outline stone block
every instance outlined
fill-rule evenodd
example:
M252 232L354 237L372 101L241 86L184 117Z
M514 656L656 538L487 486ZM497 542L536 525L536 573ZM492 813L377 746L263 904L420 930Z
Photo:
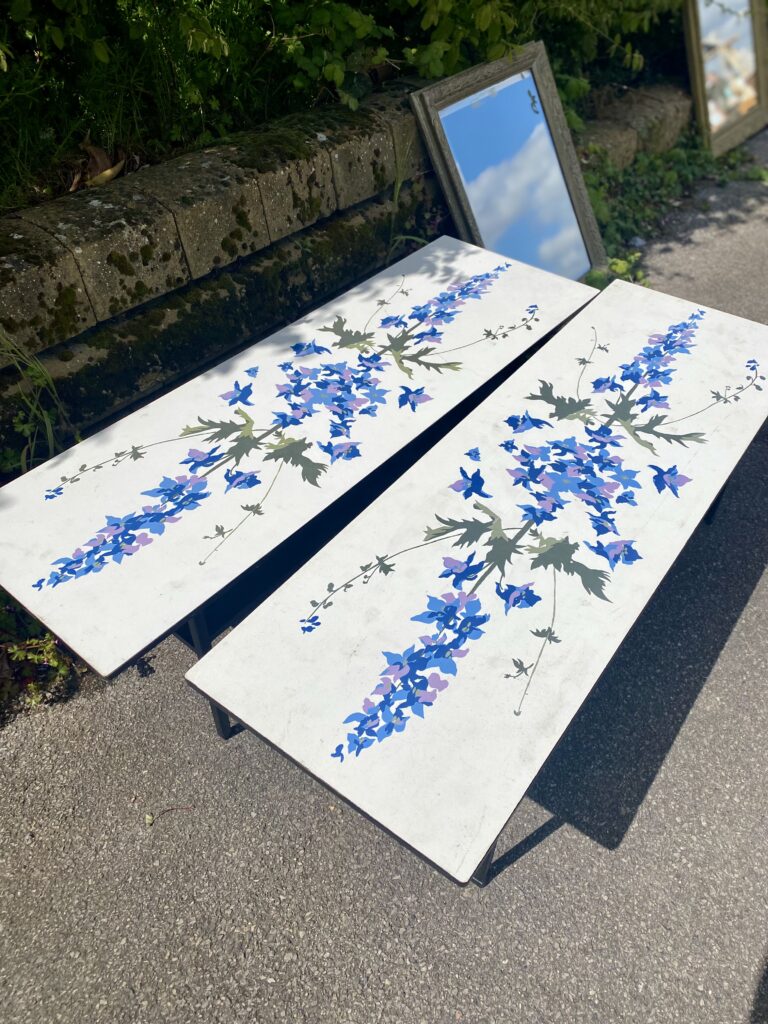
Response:
M638 147L638 136L635 129L615 121L606 120L590 122L579 138L579 149L584 151L593 145L603 151L614 166L621 170L627 168L634 160Z
M328 147L317 140L313 146L310 140L307 156L290 158L275 166L258 172L249 166L249 155L247 147L226 147L223 154L240 169L240 174L246 177L257 174L270 240L274 242L312 225L336 211L337 203Z
M18 217L10 216L0 219L0 324L12 339L28 353L35 353L79 333L97 321L74 258L67 248L42 229ZM0 369L11 361L0 350Z
M375 199L256 253L251 258L180 289L161 302L98 326L82 338L50 348L40 356L56 383L57 391L74 425L82 430L150 398L159 388L169 386L203 366L224 358L247 341L265 336L417 247L416 236L430 242L451 227L446 205L432 174L402 188L396 207L392 199ZM13 427L18 379L9 369L0 371L0 449L19 447L19 438Z
M134 187L157 200L172 213L193 279L202 277L219 267L228 265L237 258L247 256L270 243L258 179L226 160L224 148L188 154L145 169L130 179Z
M394 145L392 136L386 127L370 126L345 138L340 138L334 142L331 154L332 169L339 209L346 209L358 203L377 195L394 183L397 177Z
M606 119L634 130L637 134L639 150L655 154L666 152L673 147L690 122L692 105L691 97L673 85L658 84L631 91L606 109Z
M25 221L46 231L71 252L80 271L97 320L101 321L174 289L188 281L190 274L173 216L161 203L138 188L129 176L101 188L86 190L21 212L19 216Z
M405 87L399 87L388 92L373 94L361 105L361 109L372 114L377 122L388 127L392 136L394 150L397 181L407 181L423 174L431 169L431 163L410 104L409 94L412 90Z

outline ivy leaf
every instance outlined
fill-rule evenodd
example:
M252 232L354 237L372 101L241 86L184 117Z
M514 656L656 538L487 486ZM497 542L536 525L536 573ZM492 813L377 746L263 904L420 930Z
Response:
M301 469L302 479L314 486L319 486L320 475L328 469L325 464L311 460L304 453L313 445L304 438L298 438L282 437L277 443L267 445L270 449L263 461L276 461L289 464Z
M552 567L556 571L578 576L587 592L603 600L609 600L605 593L605 587L610 577L609 572L591 568L575 560L573 556L580 544L570 542L569 537L559 538L543 538L538 546L529 550L535 553L531 563L531 568L545 568Z
M336 347L344 349L351 348L364 352L369 351L374 337L373 332L362 332L353 330L347 326L347 320L338 315L331 326L320 328L321 332L334 334L337 338Z
M556 635L551 627L545 627L547 628L536 629L529 631L536 637L544 639L549 643L560 643L561 641Z
M586 422L594 415L590 400L585 398L581 400L571 397L559 396L554 394L553 385L540 379L540 388L538 393L526 396L528 401L541 401L551 406L553 410L551 415L557 420L577 419Z

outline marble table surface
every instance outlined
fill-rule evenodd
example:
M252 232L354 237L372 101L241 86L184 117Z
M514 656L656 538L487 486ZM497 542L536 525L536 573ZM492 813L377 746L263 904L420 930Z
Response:
M191 669L190 682L338 793L457 880L467 882L768 414L762 367L768 364L768 327L616 281Z
M595 291L445 236L302 319L115 423L0 490L0 584L104 676L112 673L193 612L588 301Z

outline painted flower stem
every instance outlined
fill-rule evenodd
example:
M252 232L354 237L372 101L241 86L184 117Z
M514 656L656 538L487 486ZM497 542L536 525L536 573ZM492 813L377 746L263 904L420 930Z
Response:
M577 381L576 388L576 397L578 401L580 398L580 385L584 375L586 368L591 362L598 343L597 335L595 327L592 327L593 337L593 343L592 348L586 361L582 365Z
M371 313L363 328L362 334L366 333L371 322L380 311L390 305L393 300L400 292L402 290L405 283L405 276L402 276L399 285L388 299L380 302L377 306Z
M223 533L220 540L216 545L198 564L203 567L207 562L231 536L239 530L242 525L255 515L262 515L263 506L276 482L285 463L280 463L266 492L261 500L249 509L243 517L237 522L235 526Z
M524 690L517 707L514 711L515 716L520 716L522 712L522 707L525 700L542 657L546 646L550 641L549 637L553 633L556 618L557 602L557 571L553 566L553 593L552 614L549 629L549 636L545 636L541 644L533 667L530 674L527 678Z
M741 388L736 388L731 396L727 393L731 390L730 386L725 386L725 395L717 398L705 406L693 412L681 417L671 420L667 420L665 425L669 425L681 422L697 416L707 411L717 405L730 402L735 396L740 397L756 384L759 377L759 372L755 371L748 384Z
M491 340L497 340L502 332L511 332L527 326L532 321L538 319L533 313L531 315L522 319L519 323L506 327L500 326L496 331L489 334L485 334L481 337L470 342L448 349L440 349L440 356L451 354L468 348L483 342Z

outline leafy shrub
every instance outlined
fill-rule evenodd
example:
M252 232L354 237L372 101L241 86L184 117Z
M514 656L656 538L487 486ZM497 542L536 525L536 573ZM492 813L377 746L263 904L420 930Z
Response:
M643 63L632 37L648 32L661 16L680 7L681 0L393 0L364 0L356 4L332 0L273 0L268 4L237 0L115 0L101 5L89 0L11 0L0 33L0 130L7 142L0 152L0 209L67 189L73 175L67 164L77 160L77 146L88 136L105 150L155 158L173 145L196 146L275 116L338 99L351 108L384 78L405 71L434 79L480 61L505 56L514 46L535 38L545 38L568 100L577 100L585 87L585 67L601 56L636 69Z

